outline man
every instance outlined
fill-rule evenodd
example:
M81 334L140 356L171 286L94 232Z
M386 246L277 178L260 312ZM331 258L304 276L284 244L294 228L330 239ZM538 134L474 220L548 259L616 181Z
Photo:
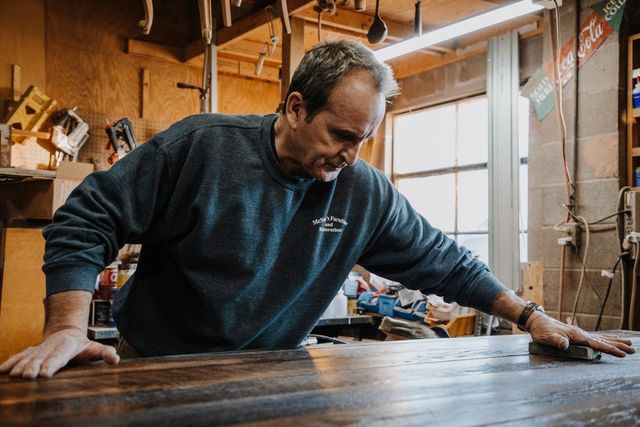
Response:
M73 359L119 362L115 349L86 340L88 310L96 274L114 259L123 243L143 243L137 273L118 293L113 306L116 323L128 345L144 356L260 348L296 347L312 328L355 263L414 289L423 289L524 325L536 341L565 348L571 340L620 357L633 351L628 340L595 336L551 319L504 288L480 262L417 214L381 173L356 158L363 143L375 135L384 115L385 103L398 92L389 67L377 61L370 50L355 42L340 41L319 45L306 54L292 80L282 114L263 116L200 115L185 119L138 148L107 171L92 174L72 194L44 232L47 241L44 270L47 277L47 319L43 342L7 360L0 371L27 378L49 377Z

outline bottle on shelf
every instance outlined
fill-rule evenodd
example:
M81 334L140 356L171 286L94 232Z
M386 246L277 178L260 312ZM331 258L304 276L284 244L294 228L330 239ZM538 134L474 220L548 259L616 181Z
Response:
M640 69L634 69L632 75L633 77L634 87L632 91L632 100L633 108L640 108Z

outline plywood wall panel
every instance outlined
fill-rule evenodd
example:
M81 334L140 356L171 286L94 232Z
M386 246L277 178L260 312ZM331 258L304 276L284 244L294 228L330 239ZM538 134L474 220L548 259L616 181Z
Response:
M44 90L46 85L45 58L45 23L44 0L0 0L0 101L11 99L11 64L19 64L21 68L22 93L30 85L35 85ZM4 113L0 110L0 116Z
M279 103L279 84L251 79L238 78L221 75L218 78L219 97L219 106L220 112L236 114L266 114L275 112Z
M29 346L38 344L41 340L44 322L45 276L41 269L44 252L44 240L41 229L4 228L2 232L0 250L4 251L0 258L3 267L1 285L0 314L0 361L3 361L11 355Z
M109 54L124 51L126 38L141 34L137 28L137 23L144 15L142 1L133 1L113 0L109 1L91 0L46 0L47 29L47 47L52 48L63 47L71 48L77 51L84 51Z

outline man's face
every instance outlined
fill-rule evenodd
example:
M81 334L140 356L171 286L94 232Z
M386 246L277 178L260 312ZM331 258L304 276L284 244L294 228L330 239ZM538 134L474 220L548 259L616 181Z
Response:
M325 109L316 112L311 121L307 123L307 116L302 98L293 101L299 104L294 106L296 117L292 139L288 145L290 172L294 175L313 178L325 182L334 180L343 168L355 164L360 149L364 143L375 135L384 115L385 107L385 98L375 87L369 73L363 70L358 70L349 74L333 91Z

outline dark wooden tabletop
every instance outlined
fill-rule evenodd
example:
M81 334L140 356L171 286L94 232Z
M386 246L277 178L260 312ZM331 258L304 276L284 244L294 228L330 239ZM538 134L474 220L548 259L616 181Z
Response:
M20 380L0 376L0 425L154 425L276 424L281 425L418 425L423 426L464 425L640 425L640 355L636 354L620 359L605 355L601 360L592 362L528 355L528 335L402 341L330 346L278 351L255 351L128 360L114 366L99 365L67 368L50 379ZM634 333L632 339L636 348L640 347L640 334Z

